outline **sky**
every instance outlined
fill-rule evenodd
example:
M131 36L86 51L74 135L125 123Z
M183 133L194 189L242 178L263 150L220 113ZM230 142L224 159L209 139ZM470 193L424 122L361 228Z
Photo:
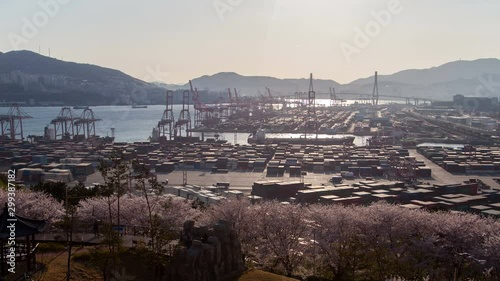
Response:
M419 69L437 66L451 61L500 57L500 36L498 36L500 1L490 0L297 0L103 0L0 0L0 52L25 49L40 52L63 60L94 64L120 70L139 79L177 84L184 84L190 79L222 72L234 72L250 76L271 76L281 78L306 78L312 72L316 78L331 79L344 84L360 78L370 76L377 70L381 74L391 74L404 69Z

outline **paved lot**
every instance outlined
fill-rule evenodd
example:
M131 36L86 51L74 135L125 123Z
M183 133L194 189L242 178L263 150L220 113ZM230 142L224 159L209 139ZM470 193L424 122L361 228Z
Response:
M283 177L266 177L266 173L260 172L232 172L225 174L214 174L209 172L195 171L188 171L188 183L196 185L212 185L218 182L229 182L232 189L244 190L251 189L251 187L255 181L264 180L300 181L300 177L290 177L286 175ZM331 177L331 175L325 174L320 174L308 173L304 178L305 182L315 185L328 184L328 181ZM168 178L171 185L182 185L182 171L175 171L169 174L159 175L160 179Z
M266 177L266 172L239 172L235 171L224 174L215 174L208 171L187 171L188 177L188 184L204 186L211 186L219 182L230 182L230 189L243 191L244 192L249 193L253 184L255 181L266 180L297 181L300 181L300 177L290 177L286 175L283 177ZM323 185L332 185L329 181L332 175L323 173L324 174L308 173L304 178L305 182L316 186ZM175 186L179 186L183 184L183 171L176 171L166 174L158 174L158 180L163 183L165 179L169 179L169 185ZM94 173L87 178L86 184L90 185L94 183L103 183L102 176L98 173ZM360 180L345 181L346 184L354 183Z
M188 184L204 186L210 186L220 182L230 182L230 189L239 190L249 193L254 182L261 180L300 181L299 177L289 177L286 173L284 177L267 177L265 172L239 172L235 171L224 174L215 174L208 171L194 171L187 171ZM414 149L410 151L410 156L416 157L416 159L423 162L432 169L432 175L433 179L423 180L424 182L437 183L461 183L466 180L474 178L478 178L495 189L500 189L500 185L493 180L493 178L500 178L500 174L480 175L455 175L451 174L439 166L435 164L423 156L419 154ZM308 173L304 178L305 182L316 186L323 185L332 185L329 181L332 175L327 173ZM168 174L158 174L158 178L162 183L165 179L169 179L169 185L178 186L183 184L183 171L175 171ZM95 173L87 178L86 184L89 185L93 183L103 183L100 173ZM344 181L345 184L351 184L363 180L361 177L355 180Z

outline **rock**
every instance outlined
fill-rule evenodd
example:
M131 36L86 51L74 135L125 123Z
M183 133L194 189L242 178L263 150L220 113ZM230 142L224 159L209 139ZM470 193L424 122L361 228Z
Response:
M245 269L242 257L240 241L236 232L227 221L220 221L216 224L212 226L195 227L194 221L185 221L181 237L181 244L184 250L177 251L168 269L164 280L175 281L181 280L192 281L228 281L235 277L240 275ZM207 243L202 243L202 239Z

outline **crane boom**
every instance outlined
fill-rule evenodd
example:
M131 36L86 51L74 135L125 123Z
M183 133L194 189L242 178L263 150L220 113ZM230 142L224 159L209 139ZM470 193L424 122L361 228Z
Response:
M234 89L234 96L236 103L239 103L238 97L238 93L235 87Z

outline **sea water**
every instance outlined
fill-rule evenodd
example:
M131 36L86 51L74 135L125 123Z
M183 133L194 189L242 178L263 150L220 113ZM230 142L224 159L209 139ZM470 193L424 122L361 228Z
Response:
M111 128L115 128L115 141L120 142L134 142L147 141L151 135L153 127L157 127L158 122L161 118L165 109L164 105L150 105L146 108L133 108L130 106L99 106L91 107L96 117L102 120L96 123L96 134L102 136L111 136ZM61 111L61 107L21 107L23 112L34 118L23 120L24 136L35 135L43 136L46 125L52 128L51 121L57 117ZM235 138L237 144L248 144L249 133L220 133L219 138L234 144ZM356 136L354 144L361 146L366 145L369 137ZM182 109L182 105L173 105L173 110L174 118L177 119ZM74 116L79 117L84 110L72 109ZM9 108L4 107L0 109L0 114L7 114ZM205 138L214 138L214 133L204 133ZM192 119L194 117L194 108L191 106L190 110ZM201 136L201 133L193 133L193 136Z

